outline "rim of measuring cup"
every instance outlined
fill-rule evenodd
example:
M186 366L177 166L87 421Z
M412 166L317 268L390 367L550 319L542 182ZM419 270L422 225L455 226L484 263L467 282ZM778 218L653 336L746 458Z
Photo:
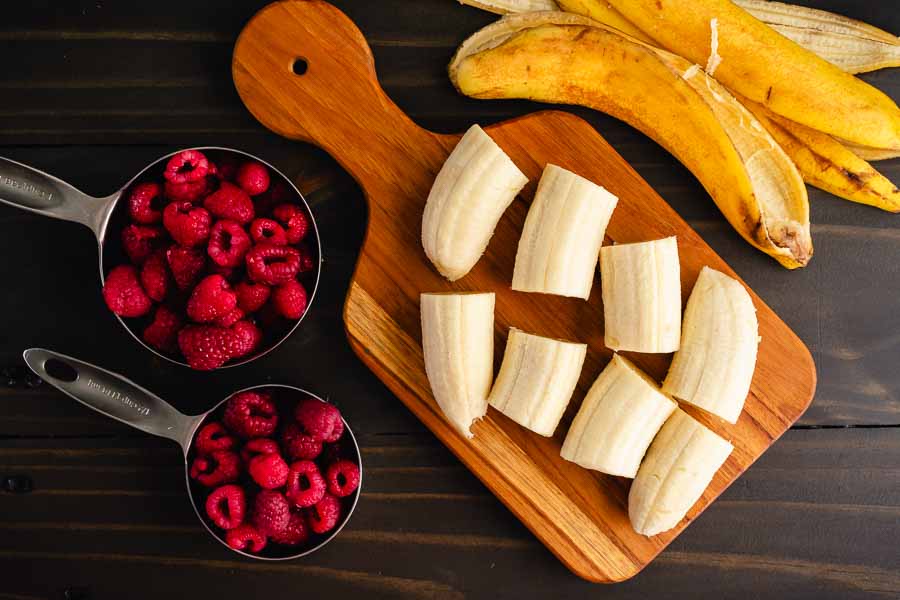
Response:
M236 395L244 392L274 388L281 388L301 393L327 404L331 404L316 394L295 386L284 384L271 383L252 386L238 390L229 395L203 414L203 418L197 420L190 432L189 442L184 448L185 480L190 502L198 519L209 534L226 548L231 551L253 559L267 561L281 561L297 559L312 554L332 541L342 530L350 520L357 506L361 493L363 481L363 472L362 457L356 437L346 419L341 415L344 426L344 435L348 435L356 455L356 461L359 471L359 483L352 497L352 502L346 514L342 518L342 522L337 526L319 543L298 553L279 557L262 556L230 547L226 542L223 535L213 530L206 521L205 513L201 512L193 493L189 472L188 455L194 443L196 433L210 414L214 412L223 404Z
M118 209L124 193L148 171L177 154L189 150L223 152L238 154L263 164L276 174L296 193L306 210L315 239L315 248L317 252L318 260L315 266L315 276L311 291L307 290L307 305L303 314L283 336L276 342L266 349L233 362L229 362L211 371L213 372L247 364L268 354L285 342L295 331L307 316L316 296L320 280L323 261L321 237L310 205L291 179L270 163L253 154L237 149L221 146L196 146L176 150L160 157L147 165L126 183L118 192L114 203L102 222L98 236L98 256L101 286L105 285L104 258L104 249L108 225L114 214ZM166 361L189 368L194 371L187 362L168 356L147 344L120 316L113 313L115 317L133 339L146 349Z

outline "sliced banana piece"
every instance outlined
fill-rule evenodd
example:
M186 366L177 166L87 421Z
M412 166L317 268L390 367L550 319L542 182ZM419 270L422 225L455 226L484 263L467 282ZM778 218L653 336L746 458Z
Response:
M460 140L437 175L426 202L422 225L422 243L427 256L441 274L451 281L455 281L468 273L484 252L503 213L527 182L527 178L495 142L477 125L473 125Z
M681 330L681 302L680 267L675 236L653 241L605 246L600 251L601 283L605 325L605 343L610 349L651 353L668 353L679 349Z
M727 275L705 266L701 271L688 300L684 317L680 349L675 354L670 368L662 387L662 391L733 423L737 421L748 393L755 368L759 339L756 312L752 299L742 284Z
M548 164L543 171L534 200L529 210L518 246L511 289L520 291L553 294L587 299L592 286L594 273L607 225L619 199L602 187L578 175L555 165Z
M678 404L660 392L656 383L624 357L614 354L612 359L593 384L577 414L562 447L561 456L586 468L613 475L631 478L635 477L641 461L654 437Z
M651 445L632 484L628 499L628 511L633 528L637 533L647 536L652 536L668 530L677 525L702 494L733 449L732 444L721 438L681 410L677 408L663 426Z
M493 376L494 306L496 296L492 293L455 293L451 294L423 293L420 298L422 330L422 342L426 372L435 399L449 422L467 438L474 437L469 428L474 421L484 416Z
M489 404L517 423L543 436L552 436L575 389L586 354L586 344L572 343L525 333L515 328L511 328L500 371L489 397Z

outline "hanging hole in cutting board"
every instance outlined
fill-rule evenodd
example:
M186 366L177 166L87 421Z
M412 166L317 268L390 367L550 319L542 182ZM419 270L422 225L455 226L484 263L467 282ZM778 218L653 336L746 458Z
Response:
M302 57L298 57L293 61L292 65L292 69L293 73L299 76L305 75L309 67L307 59Z
M55 359L50 359L45 362L44 368L45 372L51 377L58 380L71 383L77 380L78 374L74 368L62 361Z

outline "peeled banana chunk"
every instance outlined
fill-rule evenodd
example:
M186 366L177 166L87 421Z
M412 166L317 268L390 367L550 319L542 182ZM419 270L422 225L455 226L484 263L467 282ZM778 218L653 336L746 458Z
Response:
M519 243L513 276L512 289L520 291L562 295L587 299L591 289L599 253L609 221L619 199L602 187L576 174L555 165L547 164L541 177L534 200L529 210Z
M574 343L529 334L511 327L500 371L489 397L489 404L520 425L543 436L552 436L576 387L586 354L586 344Z
M435 400L449 422L466 438L474 437L470 429L473 422L485 415L493 374L494 308L496 296L492 293L423 293L420 298L422 330L422 342L426 372Z
M677 525L702 494L733 449L732 444L721 438L681 410L677 408L663 426L652 443L639 469L630 489L628 504L629 517L635 532L647 536L653 536L668 530Z
M657 384L624 357L614 354L612 359L593 384L577 414L562 447L561 456L586 468L613 475L632 478L637 474L640 463L654 437L678 405L660 391Z
M452 282L466 275L482 256L502 215L527 182L527 178L495 142L477 125L473 125L460 140L437 175L426 202L422 225L422 244L427 256L441 274Z

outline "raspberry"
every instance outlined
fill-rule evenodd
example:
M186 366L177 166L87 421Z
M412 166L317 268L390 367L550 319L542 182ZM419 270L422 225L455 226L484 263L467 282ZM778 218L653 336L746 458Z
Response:
M253 281L270 285L277 285L294 279L300 268L300 254L296 249L285 246L277 246L272 244L264 243L253 247L246 255L246 261L248 275Z
M237 298L229 283L220 275L209 275L200 281L194 289L187 303L187 314L192 320L202 323L213 321L228 314L236 307Z
M315 463L310 460L301 460L291 464L286 481L285 495L296 506L302 508L312 506L322 499L326 491L326 483Z
M290 507L288 501L282 493L272 490L262 490L256 496L251 520L254 526L262 533L268 535L278 535L283 533L287 527L290 519Z
M232 396L226 404L223 419L225 425L240 437L245 439L269 436L274 432L278 421L277 409L269 394L265 392L247 391Z
M284 224L287 228L287 239L289 244L296 244L303 240L307 233L309 228L309 220L304 211L296 205L288 204L284 204L276 207L273 212L276 218Z
M288 477L288 465L280 455L276 453L256 455L250 460L249 467L249 472L254 481L261 487L265 489L273 489L278 488L284 485Z
M307 303L307 296L304 287L297 280L291 280L275 288L272 299L273 305L276 311L281 315L289 319L298 319L304 314Z
M163 212L163 225L179 245L191 247L200 245L206 242L210 234L211 218L209 212L203 208L195 207L189 202L188 201L173 202L166 206Z
M225 530L231 530L241 525L244 518L246 506L246 499L244 489L234 484L228 484L220 487L211 492L205 502L206 513L215 525Z
M215 421L207 424L202 427L197 434L194 444L196 450L200 455L209 454L218 450L230 450L235 446L236 442L235 438L228 434L222 423Z
M236 350L235 358L246 356L257 350L262 340L262 333L256 325L249 321L242 320L232 325L231 330L237 338L238 342Z
M196 480L203 485L209 487L217 486L237 480L240 474L240 459L236 453L228 450L217 450L206 456L199 456L194 459L189 472L191 478Z
M268 171L265 166L257 162L245 162L237 169L236 181L241 188L248 194L252 196L258 195L264 192L268 189L270 183L270 179Z
M340 412L332 405L314 398L306 398L298 403L294 412L294 417L305 432L315 440L331 443L337 441L343 433L344 427Z
M295 510L291 510L290 517L285 530L271 537L272 541L276 543L291 546L295 546L305 543L309 537L309 529L302 512Z
M203 202L204 207L213 215L221 219L232 220L242 224L250 223L254 217L254 208L250 197L240 188L228 182L222 182L219 190L209 195Z
M241 347L239 339L231 330L213 326L199 325L185 326L178 334L178 345L188 364L193 368L199 370L212 370L221 366L236 354Z
M181 317L165 306L159 306L156 311L153 322L144 329L143 336L144 341L152 347L164 352L174 352L177 348L177 341L178 333L183 325Z
M124 228L121 235L121 239L124 250L132 263L138 265L142 264L153 252L163 237L163 232L160 228L152 226L134 225L133 224Z
M307 248L303 247L300 250L300 265L299 272L303 273L311 271L315 268L315 262L313 256Z
M108 307L114 314L124 317L138 317L148 313L152 306L152 302L141 287L135 267L130 265L122 265L114 268L107 276L102 291L104 299Z
M331 530L336 526L341 515L341 507L339 499L327 492L320 501L307 510L308 523L313 532L321 534L325 533Z
M238 307L248 313L252 313L258 311L265 304L269 297L271 292L270 288L264 284L244 281L239 283L235 286L235 290L237 297Z
M353 493L359 485L360 481L360 474L358 466L353 462L346 460L340 460L329 465L326 472L326 476L328 492L337 497L346 497Z
M238 165L237 160L230 156L223 156L218 162L215 175L221 180L233 181L237 173Z
M278 445L274 440L267 438L257 438L248 440L240 452L242 460L247 464L256 456L268 454L277 454L281 451Z
M167 260L174 279L178 288L182 290L186 290L192 287L197 277L205 266L206 262L205 257L197 249L174 245L167 250L166 255Z
M276 245L287 245L287 236L285 231L279 223L273 219L263 218L257 218L251 224L249 232L254 242L259 243L267 242Z
M162 219L161 204L163 200L162 190L159 184L152 182L145 182L136 185L131 191L129 198L129 214L134 222L142 224L152 224L159 223Z
M240 308L234 308L230 312L215 319L214 323L218 326L228 328L244 318L245 314Z
M172 201L179 202L195 202L209 193L209 186L205 179L187 182L178 184L167 181L164 184L164 193L165 197Z
M296 423L287 423L283 429L281 435L282 445L286 453L291 460L308 460L315 459L322 451L323 446L321 441L316 440L311 436L304 433Z
M163 174L166 180L176 184L180 184L202 180L206 177L209 172L209 163L206 157L200 152L196 150L185 150L176 154L169 159Z
M161 250L153 253L146 259L141 269L140 276L140 280L143 288L149 297L154 301L161 302L166 296L169 285L169 273L165 253Z
M215 223L211 231L207 251L214 263L224 267L237 267L243 263L244 256L251 246L251 240L240 224L235 221L224 219Z
M243 551L248 550L256 554L265 548L267 539L265 535L260 532L253 526L245 523L234 529L228 530L226 534L226 542L228 546L234 549Z

